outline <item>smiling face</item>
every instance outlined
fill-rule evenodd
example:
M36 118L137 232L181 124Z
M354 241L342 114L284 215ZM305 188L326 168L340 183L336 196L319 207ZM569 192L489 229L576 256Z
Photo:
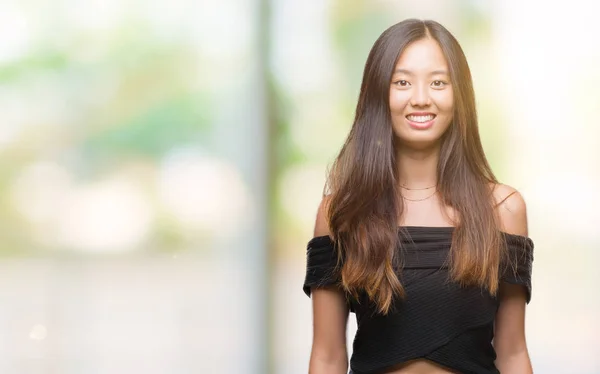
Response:
M396 64L392 78L389 95L391 119L394 133L400 145L416 149L428 148L439 145L439 141L452 122L454 102L447 61L440 47L436 41L430 38L425 38L416 41L407 46L400 56Z

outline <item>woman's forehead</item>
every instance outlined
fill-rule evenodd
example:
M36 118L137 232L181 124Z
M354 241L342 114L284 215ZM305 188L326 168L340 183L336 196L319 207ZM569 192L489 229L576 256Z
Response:
M432 39L428 38L416 41L408 45L401 54L396 64L394 73L401 73L409 75L424 74L432 75L435 74L447 74L448 68L446 59L438 43Z

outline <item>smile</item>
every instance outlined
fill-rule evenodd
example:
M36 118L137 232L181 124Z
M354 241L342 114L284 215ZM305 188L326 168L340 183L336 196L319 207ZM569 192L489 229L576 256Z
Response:
M431 114L427 115L410 115L406 116L407 119L413 122L424 123L433 120L435 117L435 115Z

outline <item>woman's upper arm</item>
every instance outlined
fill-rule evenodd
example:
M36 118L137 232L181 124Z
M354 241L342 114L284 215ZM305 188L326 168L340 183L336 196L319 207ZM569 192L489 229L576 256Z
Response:
M324 288L313 288L312 293L313 317L313 337L312 358L316 360L330 362L347 362L346 333L347 321L349 312L345 298L340 290L332 287L326 287Z
M523 285L501 282L498 296L499 300L499 307L496 315L494 345L499 356L515 354L526 350L525 331L525 313L527 297L527 291ZM528 231L526 205L524 199L518 191L511 187L504 185L499 185L495 190L495 198L498 203L497 207L502 230L507 233L527 237Z
M311 287L311 293L313 312L313 341L312 358L317 360L328 361L337 361L342 360L346 361L347 356L346 343L346 329L349 310L344 294L337 286L329 286L327 287ZM328 199L326 196L319 206L314 229L314 236L325 236L330 234L327 216L328 203Z

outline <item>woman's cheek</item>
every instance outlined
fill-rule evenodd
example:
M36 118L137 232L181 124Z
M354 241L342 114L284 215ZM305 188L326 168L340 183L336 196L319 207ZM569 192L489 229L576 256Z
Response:
M439 108L445 111L449 111L451 112L453 108L453 95L445 92L440 92L438 96L437 94L436 101L438 104Z
M405 97L399 92L392 92L390 95L390 107L393 113L394 112L402 112L404 109L406 105L407 101Z

